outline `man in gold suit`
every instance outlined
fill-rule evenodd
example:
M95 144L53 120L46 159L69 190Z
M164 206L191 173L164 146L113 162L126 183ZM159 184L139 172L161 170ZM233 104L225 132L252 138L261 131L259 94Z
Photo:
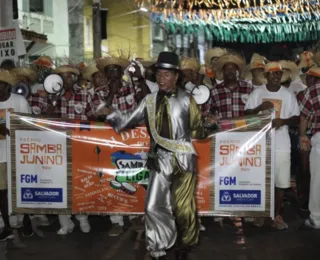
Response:
M179 58L174 52L161 52L155 65L156 79L160 91L148 95L143 99L135 111L129 116L122 115L120 111L106 108L100 113L107 115L106 119L118 132L124 129L134 127L144 121L147 126L150 137L150 150L148 156L148 166L152 173L149 182L145 208L146 240L147 246L151 259L167 259L166 250L170 248L177 242L176 259L181 260L187 259L189 249L198 243L199 231L199 221L197 215L196 205L194 192L196 187L196 154L191 141L193 137L199 139L206 138L207 132L203 125L201 113L196 103L191 95L176 86L177 81L181 72L179 66ZM214 118L208 118L208 125L214 125Z

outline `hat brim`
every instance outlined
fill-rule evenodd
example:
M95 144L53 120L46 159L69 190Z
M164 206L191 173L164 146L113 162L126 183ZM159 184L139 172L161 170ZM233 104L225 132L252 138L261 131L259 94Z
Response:
M28 78L31 83L32 83L36 82L37 78L37 73L33 70L29 68L16 68L12 70L12 73L15 73L18 77L20 76L24 76Z
M158 69L162 69L173 70L180 71L180 67L176 65L167 63L156 63L155 66L156 71Z
M257 80L261 82L264 85L268 83L266 76L266 74L269 72L262 72L257 76ZM288 81L286 80L290 79L290 71L287 71L281 70L283 73L282 77L280 82L282 83Z
M12 86L12 87L18 84L18 78L14 75L7 71L0 71L0 82L4 82Z
M102 72L104 72L105 68L108 66L112 65L116 65L120 66L124 71L128 65L129 67L129 61L121 58L106 57L108 58L102 58L96 61L97 65L95 66Z
M83 78L89 81L91 81L92 77L95 73L100 72L100 70L98 68L94 67L87 69L83 74Z
M245 68L246 62L245 64L245 60L238 56L236 55L229 54L221 56L217 62L217 64L218 70L222 71L223 68L226 64L231 63L235 64L238 68L240 74L242 74Z
M70 67L59 67L55 69L51 72L54 74L73 73L71 74L79 75L80 73L78 69Z

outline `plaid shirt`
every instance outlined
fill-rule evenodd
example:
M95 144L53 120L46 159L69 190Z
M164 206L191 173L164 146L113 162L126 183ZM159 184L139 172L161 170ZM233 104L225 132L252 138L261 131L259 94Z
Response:
M305 95L301 94L298 96L298 100L300 105L301 116L302 114L308 121L312 120L312 133L314 134L318 132L320 132L320 84L317 84L313 86L308 88L304 91L304 94Z
M230 118L235 117L244 116L245 106L244 99L247 99L253 90L253 87L245 81L239 80L239 86L231 90L230 88L225 87L224 82L217 85L212 89L211 93L211 97L209 101L205 104L201 106L201 110L203 115L205 116L211 113L212 114L218 113L218 116L222 118Z
M112 101L112 107L115 109L120 110L123 115L128 115L132 113L134 111L138 104L138 102L136 98L136 94L139 93L140 89L136 87L134 88L130 83L123 81L123 87L119 89L118 93L115 94ZM109 94L109 88L107 85L105 88L101 88L96 90L95 94L92 101L93 110L96 111L97 107L106 100Z
M47 97L43 97L37 94L31 94L27 100L31 108L32 112L32 114L37 115L44 114L47 110L48 106Z
M92 102L92 98L89 92L86 90L75 85L74 88L74 92L72 96L67 100L65 96L62 96L60 100L61 104L61 105L55 108L54 114L60 117L65 119L76 120L87 120L88 117L93 115Z

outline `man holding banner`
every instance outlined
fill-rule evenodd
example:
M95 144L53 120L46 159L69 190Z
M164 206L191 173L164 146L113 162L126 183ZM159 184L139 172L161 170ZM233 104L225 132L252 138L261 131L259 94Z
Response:
M276 113L276 117L272 122L272 127L276 128L275 137L275 148L276 152L275 161L275 185L276 189L275 198L275 216L274 227L280 230L288 229L288 225L284 221L282 217L282 210L284 199L284 189L290 188L290 166L291 162L290 157L291 146L288 127L297 125L300 112L296 97L291 91L281 85L281 79L285 77L285 73L291 73L283 70L280 63L276 62L270 62L265 67L264 72L260 74L260 81L266 84L255 89L251 94L246 104L246 114L256 114L262 111L274 108Z
M156 79L160 90L145 97L135 111L129 116L122 115L120 111L105 107L100 113L107 115L106 119L118 132L130 127L134 127L145 120L150 136L150 150L148 156L148 168L153 171L149 181L145 210L146 238L147 248L152 259L166 259L166 250L172 247L179 237L176 259L187 259L188 250L198 243L199 229L199 221L197 216L195 198L194 194L196 185L196 156L194 148L191 142L191 138L205 138L207 134L203 124L201 113L194 99L183 90L177 88L176 84L180 74L179 59L175 53L169 52L161 52L156 65ZM209 124L214 125L214 118L209 118Z
M3 220L5 225L4 229L0 235L0 242L5 241L14 237L10 226L8 210L8 200L7 193L8 189L7 178L7 143L6 138L8 131L6 125L5 115L2 115L0 125L0 209ZM11 93L12 86L15 86L18 82L18 78L9 72L0 70L0 110L12 110L15 112L31 113L31 110L25 98L19 95ZM30 231L30 224L29 227L28 234L32 234L32 228ZM28 217L25 218L29 219Z

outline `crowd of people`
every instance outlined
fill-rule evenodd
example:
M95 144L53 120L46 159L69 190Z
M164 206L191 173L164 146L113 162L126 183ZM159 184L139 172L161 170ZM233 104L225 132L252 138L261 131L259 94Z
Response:
M205 139L208 129L201 129L205 125L219 124L219 118L231 118L254 114L273 109L277 112L271 126L276 129L275 166L275 219L272 226L280 230L289 228L283 218L284 190L291 187L291 175L296 174L297 190L302 210L310 210L310 216L305 223L309 227L320 229L320 178L317 172L320 154L320 53L303 52L297 61L290 60L270 61L257 53L253 55L248 65L242 56L234 51L221 48L208 49L205 57L205 64L200 64L197 59L184 57L180 59L173 53L165 52L160 54L157 61L146 61L140 58L133 61L119 57L103 57L84 67L72 65L55 66L49 57L41 56L27 67L16 67L13 61L8 60L2 61L0 73L0 109L11 109L16 112L58 117L68 120L84 120L107 121L118 131L129 125L136 125L144 119L145 109L152 105L152 98L147 98L155 96L156 116L160 118L154 126L148 117L148 128L153 138L149 155L157 154L157 162L153 161L156 171L167 172L175 169L161 168L172 164L172 155L168 156L170 149L161 144L162 139L175 140L176 131L168 131L177 123L162 119L172 112L164 108L169 104L178 110L185 111L181 104L187 104L190 117L188 129L180 135ZM158 184L149 186L145 220L146 226L147 247L154 259L166 259L164 251L175 243L176 235L172 232L176 220L182 244L186 246L192 246L198 242L198 229L206 229L191 215L196 211L193 199L196 179L182 173L179 183L189 183L190 189L186 191L176 187L175 196L174 218L172 218L171 208L167 211L163 208L158 212L150 201L153 193L172 189L154 175L152 182ZM4 225L4 229L0 235L0 241L5 241L13 236L8 210L7 190L6 143L2 137L0 142L0 207ZM43 85L45 78L52 74L57 74L63 79L63 90L56 95L48 94ZM188 91L199 85L206 85L210 90L210 97L206 103L197 106ZM61 226L58 235L66 235L73 231L74 225L69 215L62 215L58 217ZM123 232L123 216L110 216L112 226L109 236L117 236ZM186 168L175 171L195 172L192 158L186 157L177 158L178 164ZM17 217L16 222L23 221L25 235L29 236L33 234L29 215ZM79 221L81 230L86 233L90 232L90 224L86 215L75 216ZM252 222L256 226L263 226L263 218L245 219ZM158 234L150 223L158 222L164 222ZM48 222L45 216L32 216L45 226ZM186 259L186 247L184 247L177 259ZM0 136L9 134L2 121ZM166 204L171 200L164 195L160 203ZM141 218L129 217L132 222L141 221ZM188 132L196 132L195 137ZM176 110L172 115L179 116ZM185 151L191 147L186 144ZM223 221L220 217L214 221ZM121 122L126 118L130 121ZM187 199L181 202L182 197Z

